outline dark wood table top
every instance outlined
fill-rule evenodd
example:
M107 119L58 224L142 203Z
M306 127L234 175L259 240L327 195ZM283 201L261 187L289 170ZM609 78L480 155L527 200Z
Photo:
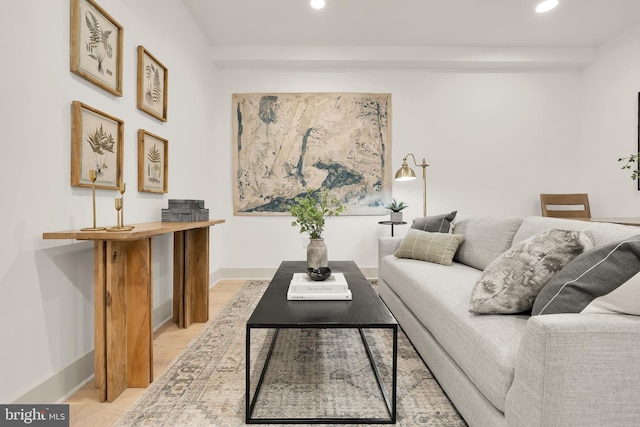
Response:
M397 327L397 322L371 285L353 261L330 261L329 266L333 273L342 272L345 276L352 294L352 301L300 300L287 300L287 291L292 277L294 273L306 271L306 261L284 261L277 270L271 282L247 323L247 327L278 328L284 327L293 328L297 327L324 328L387 327Z

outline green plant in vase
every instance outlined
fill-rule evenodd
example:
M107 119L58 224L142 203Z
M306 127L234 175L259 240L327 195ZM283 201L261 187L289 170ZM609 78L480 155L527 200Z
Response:
M308 233L311 239L321 239L325 224L325 218L332 216L337 216L343 211L344 207L338 199L330 197L329 191L325 188L321 188L317 190L309 189L303 197L296 197L293 204L288 206L288 210L295 219L290 225L300 227L300 233Z
M329 191L325 188L321 188L317 190L309 189L304 196L295 198L294 203L288 206L288 210L295 219L290 225L300 227L300 233L308 233L311 240L307 248L307 273L311 276L316 273L321 269L326 272L327 278L330 273L328 266L327 248L322 235L324 229L326 217L337 216L343 211L344 207L342 203L337 199L330 196Z

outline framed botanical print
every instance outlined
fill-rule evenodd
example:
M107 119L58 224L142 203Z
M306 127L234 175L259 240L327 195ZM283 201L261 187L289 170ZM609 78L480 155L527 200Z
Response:
M78 101L72 101L72 110L71 155L71 186L91 187L90 171L94 169L97 173L95 187L100 188L118 190L122 179L124 122L119 119L91 107Z
M168 189L168 140L160 137L140 128L138 131L138 191L144 192L161 193L167 193Z
M167 121L167 105L168 69L142 46L138 46L137 102L137 107L143 111L165 122Z
M123 40L124 28L93 0L71 0L70 39L70 67L71 71L109 92L117 96L122 96L122 72Z

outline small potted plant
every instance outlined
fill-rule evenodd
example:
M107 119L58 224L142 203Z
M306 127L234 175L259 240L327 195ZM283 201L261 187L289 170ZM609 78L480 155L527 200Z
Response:
M288 210L295 219L290 225L300 227L300 233L308 233L311 241L307 247L307 265L308 269L316 269L328 267L327 248L322 235L324 229L326 217L337 216L343 211L344 207L338 199L330 197L329 192L326 188L321 188L317 190L309 189L304 196L295 198L294 203L288 206Z
M391 202L383 206L387 209L389 209L392 211L390 215L391 221L395 223L399 223L403 222L403 215L402 210L409 206L403 202L397 202L394 197Z

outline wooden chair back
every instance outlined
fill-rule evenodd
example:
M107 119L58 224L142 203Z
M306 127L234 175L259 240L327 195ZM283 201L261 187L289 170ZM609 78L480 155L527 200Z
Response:
M542 216L549 217L583 219L587 219L591 218L591 214L588 196L586 193L581 193L577 194L540 194L540 199L542 212Z

